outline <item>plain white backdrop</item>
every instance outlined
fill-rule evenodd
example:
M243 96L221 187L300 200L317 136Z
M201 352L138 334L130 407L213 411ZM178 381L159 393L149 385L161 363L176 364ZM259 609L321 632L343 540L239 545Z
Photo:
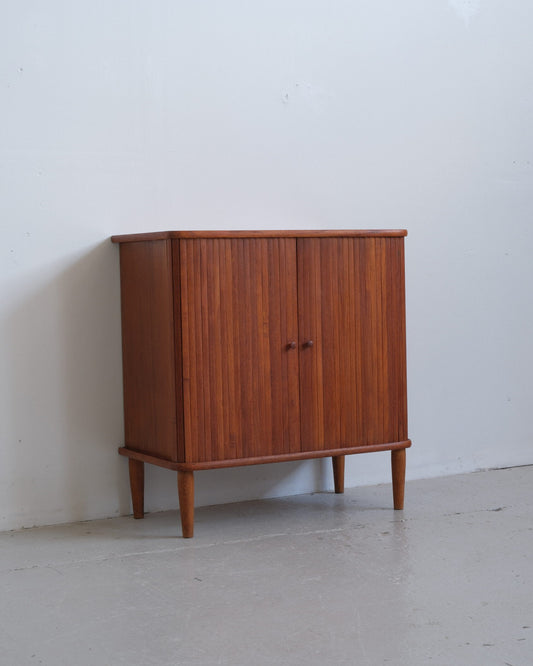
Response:
M123 437L118 249L108 241L111 234L186 228L407 228L406 250L409 404L412 447L408 452L407 478L430 477L487 468L533 463L532 383L533 187L533 5L527 0L402 0L282 1L80 0L3 0L0 4L0 325L0 530L129 513L127 462L116 454ZM197 505L331 489L330 461L310 461L197 473ZM390 481L388 453L349 457L345 476L348 487ZM146 506L149 511L178 507L175 474L150 466L146 480Z

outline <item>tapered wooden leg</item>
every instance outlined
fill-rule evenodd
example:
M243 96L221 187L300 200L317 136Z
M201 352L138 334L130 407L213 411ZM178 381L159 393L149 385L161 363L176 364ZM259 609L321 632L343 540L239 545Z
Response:
M140 461L129 458L129 474L134 518L139 519L144 518L144 463Z
M403 509L404 505L405 470L406 468L406 449L398 449L391 452L392 479L393 493L394 509L399 510Z
M178 489L180 512L182 528L182 534L184 538L189 538L193 537L194 527L194 473L191 471L178 471Z
M345 458L344 454L339 456L333 456L332 459L335 493L340 494L344 493L344 482L345 462Z

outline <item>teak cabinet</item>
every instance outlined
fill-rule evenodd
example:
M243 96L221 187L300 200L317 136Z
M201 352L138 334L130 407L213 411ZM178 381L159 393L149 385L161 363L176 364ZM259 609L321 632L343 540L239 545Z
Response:
M342 231L221 232L165 232L112 237L120 246L125 442L119 453L128 456L134 517L143 517L145 461L177 471L183 537L193 536L195 470L332 456L336 492L344 492L344 455L372 451L391 450L394 508L402 509L405 472L405 449L410 446L407 430L404 272L404 231Z

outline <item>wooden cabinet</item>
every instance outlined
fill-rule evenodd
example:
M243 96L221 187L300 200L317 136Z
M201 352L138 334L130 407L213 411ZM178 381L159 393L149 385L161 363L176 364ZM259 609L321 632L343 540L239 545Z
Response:
M410 446L407 430L403 231L221 232L166 232L112 237L120 246L125 432L125 445L119 452L129 458L134 517L143 517L144 462L153 463L177 471L183 537L193 535L195 470L332 456L336 492L343 492L345 454L391 450L394 506L402 509L405 471L405 449Z

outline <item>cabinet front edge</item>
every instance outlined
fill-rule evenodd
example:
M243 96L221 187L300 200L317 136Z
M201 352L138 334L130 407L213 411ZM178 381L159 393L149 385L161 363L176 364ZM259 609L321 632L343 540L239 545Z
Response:
M407 229L392 229L388 230L378 229L371 230L339 229L335 230L233 230L229 231L217 230L202 231L198 230L176 231L168 231L115 235L111 236L111 242L116 243L150 241L176 239L192 239L196 238L205 239L240 238L277 238L350 237L402 237L407 236Z
M237 459L185 463L171 461L159 458L124 447L119 447L119 453L124 456L170 469L176 471L195 471L273 463L312 459L383 451L390 451L409 448L412 440L403 441L383 444L341 448L326 450L312 451Z

